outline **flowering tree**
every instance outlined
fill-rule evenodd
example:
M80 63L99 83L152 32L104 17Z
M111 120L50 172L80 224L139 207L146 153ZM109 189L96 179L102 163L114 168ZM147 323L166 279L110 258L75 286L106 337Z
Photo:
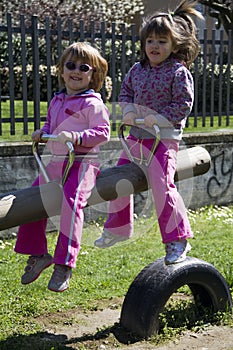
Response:
M67 27L69 19L72 19L74 28L79 24L80 20L84 21L85 26L88 26L93 19L96 22L106 21L108 23L114 22L130 24L139 16L144 13L144 6L142 0L96 0L91 2L88 0L55 0L51 1L45 0L28 0L24 1L20 0L1 0L0 7L0 22L5 20L5 16L7 12L13 13L14 20L14 24L19 24L19 15L22 14L25 16L27 25L30 26L31 16L33 15L37 15L39 21L44 23L46 16L50 17L52 27L56 27L57 21L57 17L61 17L63 28Z

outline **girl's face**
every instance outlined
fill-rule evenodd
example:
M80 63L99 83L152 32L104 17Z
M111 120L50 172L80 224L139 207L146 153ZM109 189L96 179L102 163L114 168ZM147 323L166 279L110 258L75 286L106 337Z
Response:
M61 75L63 77L65 85L67 92L68 95L71 95L80 93L88 89L92 76L93 72L93 68L88 65L80 60L75 60L71 58L73 57L68 57L65 61L64 63L63 72Z
M169 57L171 53L175 53L178 51L173 48L173 45L171 40L169 36L156 35L155 33L152 33L147 37L145 47L145 51L150 63L151 67L153 67L159 64L165 60Z

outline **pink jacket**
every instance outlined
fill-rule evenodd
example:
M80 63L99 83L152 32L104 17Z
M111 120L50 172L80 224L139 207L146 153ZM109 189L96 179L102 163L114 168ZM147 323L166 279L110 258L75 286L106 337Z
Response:
M153 68L148 65L142 66L140 62L135 63L126 76L123 82L119 96L119 101L123 111L123 115L129 112L133 112L137 113L138 117L142 119L149 114L155 114L157 119L161 138L168 139L181 139L182 131L185 126L186 120L192 109L194 98L194 85L192 76L189 70L180 62L173 58L169 58ZM133 127L131 133L137 138L148 138L143 135L141 137Z
M92 90L88 90L80 94L74 95L66 95L64 90L56 94L51 101L47 115L47 119L42 129L43 133L51 134L55 135L62 131L70 131L73 133L75 153L77 154L88 153L98 153L100 144L107 142L110 138L110 133L109 112L107 108L104 104L100 94L95 92ZM57 142L49 142L49 147L52 154L59 155L63 155L67 153L67 147ZM76 145L80 134L82 141L81 145Z

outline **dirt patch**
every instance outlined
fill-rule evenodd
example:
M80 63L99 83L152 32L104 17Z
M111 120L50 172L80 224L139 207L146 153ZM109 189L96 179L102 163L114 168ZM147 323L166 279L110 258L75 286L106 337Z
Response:
M156 346L153 342L147 341L140 341L127 345L126 340L120 331L119 322L122 300L117 299L101 306L98 305L98 310L92 311L85 311L81 308L76 309L65 313L50 314L45 317L39 317L38 321L44 328L44 332L41 341L46 341L59 342L59 344L64 344L65 348L69 349L90 349L109 350L118 349L141 350L151 350L149 349L163 350L233 350L233 329L229 327L207 326L196 333L189 331L182 335L180 338L165 344Z

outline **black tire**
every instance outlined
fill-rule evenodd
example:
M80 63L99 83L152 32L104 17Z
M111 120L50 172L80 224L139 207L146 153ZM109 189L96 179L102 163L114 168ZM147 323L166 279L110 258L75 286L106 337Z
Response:
M225 311L232 307L232 300L230 291L227 282L217 269L210 264L197 258L187 257L185 261L181 263L166 266L163 258L157 260L146 267L141 271L132 283L127 293L121 310L120 325L128 331L141 338L145 339L157 333L159 329L159 316L171 295L184 285L188 285L194 297L194 300L199 302L205 307L209 307L213 312L220 311Z

